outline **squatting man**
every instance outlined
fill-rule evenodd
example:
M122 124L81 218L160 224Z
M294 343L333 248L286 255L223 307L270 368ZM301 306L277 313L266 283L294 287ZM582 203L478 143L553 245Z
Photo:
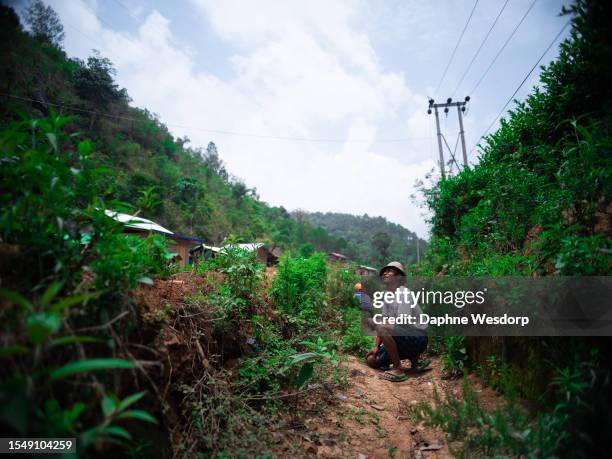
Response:
M422 324L417 320L411 320L404 324L393 324L389 321L376 326L376 346L365 356L369 367L385 370L381 377L392 382L403 381L407 379L406 370L401 363L401 359L409 359L413 368L418 366L419 356L427 349L428 340L426 332L427 324ZM416 319L422 312L420 307L417 303L403 302L397 300L400 295L393 295L393 300L389 294L383 303L383 317L392 318L412 316ZM403 265L397 261L393 261L381 269L380 275L386 290L392 292L397 292L401 294L408 291L407 287L402 285L405 274ZM391 363L393 368L388 368Z

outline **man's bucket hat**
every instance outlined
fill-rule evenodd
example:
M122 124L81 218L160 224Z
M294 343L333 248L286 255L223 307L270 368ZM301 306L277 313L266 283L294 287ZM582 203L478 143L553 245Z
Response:
M379 272L380 277L386 269L391 267L399 270L402 276L406 276L403 265L400 262L396 261L393 261L384 266Z

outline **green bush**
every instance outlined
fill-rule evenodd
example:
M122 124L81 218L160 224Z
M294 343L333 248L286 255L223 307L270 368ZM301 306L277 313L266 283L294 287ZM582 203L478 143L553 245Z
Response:
M344 328L341 340L341 347L343 351L363 358L374 345L374 337L363 334L361 322L362 316L362 311L354 307L349 307L344 314Z
M449 336L443 338L444 344L444 352L441 356L443 366L443 370L451 377L461 376L466 368L468 358L466 344L464 336Z
M461 441L459 455L467 457L477 456L494 457L573 457L577 458L602 457L606 448L597 438L605 438L609 424L595 425L598 421L593 415L601 415L610 407L609 391L610 371L599 369L596 351L589 358L579 357L577 353L573 353L574 361L571 366L555 369L555 375L550 384L550 390L555 394L557 401L551 408L531 417L521 405L516 396L516 389L507 370L502 369L499 381L500 389L505 395L504 401L493 410L484 408L480 403L478 396L465 377L462 387L462 396L458 397L450 392L446 393L444 398L436 391L434 395L434 404L420 403L415 410L417 419L425 421L427 425L444 429L451 439Z
M126 409L145 394L141 393L119 400L110 393L126 390L116 384L113 390L113 370L134 369L136 364L121 357L120 349L113 349L114 342L100 322L121 309L118 292L134 286L137 280L162 271L166 252L162 243L156 238L135 240L122 234L122 227L103 213L107 204L120 205L102 198L107 195L105 175L108 171L96 169L91 160L92 144L62 132L70 118L52 115L47 119L16 122L0 133L0 229L3 250L10 252L11 264L1 266L4 287L0 292L0 297L7 306L3 315L0 388L0 420L8 433L21 436L77 436L85 448L94 443L129 441L131 435L121 424L126 419L155 422L151 415L141 410ZM98 333L92 334L74 332L75 328L98 329Z
M536 89L501 121L500 128L483 140L479 163L422 190L432 214L432 242L419 271L424 274L442 272L458 275L502 275L529 274L537 270L539 274L586 275L607 275L612 267L609 256L612 246L603 216L612 196L612 138L609 127L611 95L608 88L602 88L594 69L608 75L611 71L612 55L605 24L600 21L610 6L580 0L570 9L575 15L571 37L561 44L559 58L543 70L540 77L542 89ZM597 99L595 104L584 102Z
M324 253L316 253L308 258L292 258L288 253L281 258L276 275L273 279L271 290L272 297L278 310L287 315L288 320L300 328L311 326L317 323L326 303L325 298L326 284L328 269Z

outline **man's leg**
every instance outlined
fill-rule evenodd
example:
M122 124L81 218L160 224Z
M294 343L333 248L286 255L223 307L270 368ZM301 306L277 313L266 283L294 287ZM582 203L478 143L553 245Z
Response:
M367 364L372 368L379 368L380 364L379 363L378 358L375 354L371 354L367 356Z
M401 366L401 362L399 354L395 340L392 336L380 336L381 339L388 353L390 359L393 365L393 369L389 371L399 376L406 374Z

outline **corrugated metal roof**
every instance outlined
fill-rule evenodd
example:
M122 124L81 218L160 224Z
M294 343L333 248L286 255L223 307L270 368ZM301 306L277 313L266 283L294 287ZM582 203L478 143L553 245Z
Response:
M218 252L222 249L221 248L213 246L209 246L205 244L201 244L201 247L205 250L210 250L213 252Z
M173 232L150 220L126 214L113 211L106 209L105 212L106 215L121 223L123 223L126 227L148 231L153 231L173 235Z
M375 268L363 265L359 265L359 268L368 270L377 272L378 270Z
M254 243L243 243L237 244L241 249L245 249L249 251L254 251L258 249L264 245L264 244L260 242L256 242Z

